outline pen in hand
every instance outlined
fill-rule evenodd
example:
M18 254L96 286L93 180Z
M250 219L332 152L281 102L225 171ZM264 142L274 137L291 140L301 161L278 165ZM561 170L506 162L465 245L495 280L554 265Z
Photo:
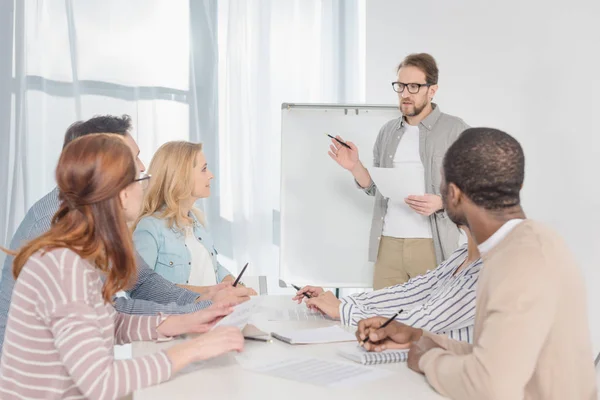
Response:
M235 287L239 282L246 269L248 265L248 263L246 263L242 270L234 282L232 286Z
M331 138L339 143L343 146L351 150L353 149L346 143L333 136L326 133L325 134L325 135Z
M403 312L403 309L400 309L398 312L393 315L381 325L378 329L382 329L389 325L395 318ZM362 347L366 342L370 341L368 336L367 334L365 340L362 341L358 344Z
M292 287L298 291L302 290L301 289L301 288L293 284L291 284ZM308 293L304 292L303 295L307 298L311 298L311 297Z

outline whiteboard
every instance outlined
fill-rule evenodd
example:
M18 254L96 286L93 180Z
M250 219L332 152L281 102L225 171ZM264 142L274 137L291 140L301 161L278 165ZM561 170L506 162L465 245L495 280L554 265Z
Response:
M284 104L282 108L281 157L280 248L279 276L288 284L304 285L308 284L326 287L345 288L362 288L372 287L373 264L368 261L368 246L374 199L358 189L350 172L342 168L327 155L330 141L324 134L338 135L355 143L359 149L359 156L365 166L371 166L373 161L372 150L380 128L388 121L401 116L397 106Z

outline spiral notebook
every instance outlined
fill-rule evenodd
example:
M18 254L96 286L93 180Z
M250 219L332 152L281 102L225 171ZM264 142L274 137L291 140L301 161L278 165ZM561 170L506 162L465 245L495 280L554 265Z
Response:
M371 365L404 362L407 360L408 354L408 349L396 350L386 350L382 352L368 352L363 348L357 345L353 345L351 346L345 347L338 350L338 354L348 359L364 365Z

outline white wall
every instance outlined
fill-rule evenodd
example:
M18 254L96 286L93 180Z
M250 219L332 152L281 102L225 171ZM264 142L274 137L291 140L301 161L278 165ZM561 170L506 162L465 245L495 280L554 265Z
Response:
M435 100L444 112L460 116L472 126L489 126L503 129L517 138L523 145L526 155L526 178L522 201L528 216L549 223L562 233L579 258L588 286L589 303L592 335L596 350L600 349L600 271L598 251L600 247L600 131L600 78L600 0L575 0L564 2L538 0L485 2L473 0L432 1L368 0L366 8L366 99L368 103L387 104L397 102L390 84L395 78L395 67L406 54L413 52L429 52L437 59L440 70L439 92Z

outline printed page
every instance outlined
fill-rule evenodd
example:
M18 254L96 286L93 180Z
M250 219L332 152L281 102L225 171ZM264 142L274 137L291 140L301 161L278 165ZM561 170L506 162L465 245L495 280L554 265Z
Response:
M259 363L255 362L246 362L241 358L237 359L244 368L271 376L311 384L328 387L349 387L390 376L392 372L388 370L371 368L342 362L324 360L316 358L298 357L282 357L278 358L270 358Z
M424 171L423 166L415 163L407 163L399 167L389 168L384 168L372 167L368 169L372 179L380 193L385 197L400 202L410 195L425 195Z
M343 342L356 341L355 335L347 331L336 325L330 327L311 329L299 330L283 332L275 332L273 333L290 339L293 344L315 344L328 343Z
M262 300L259 296L253 296L250 300L238 305L234 307L234 311L230 314L225 317L214 326L213 328L220 326L237 326L240 330L244 328L253 314L256 308Z

